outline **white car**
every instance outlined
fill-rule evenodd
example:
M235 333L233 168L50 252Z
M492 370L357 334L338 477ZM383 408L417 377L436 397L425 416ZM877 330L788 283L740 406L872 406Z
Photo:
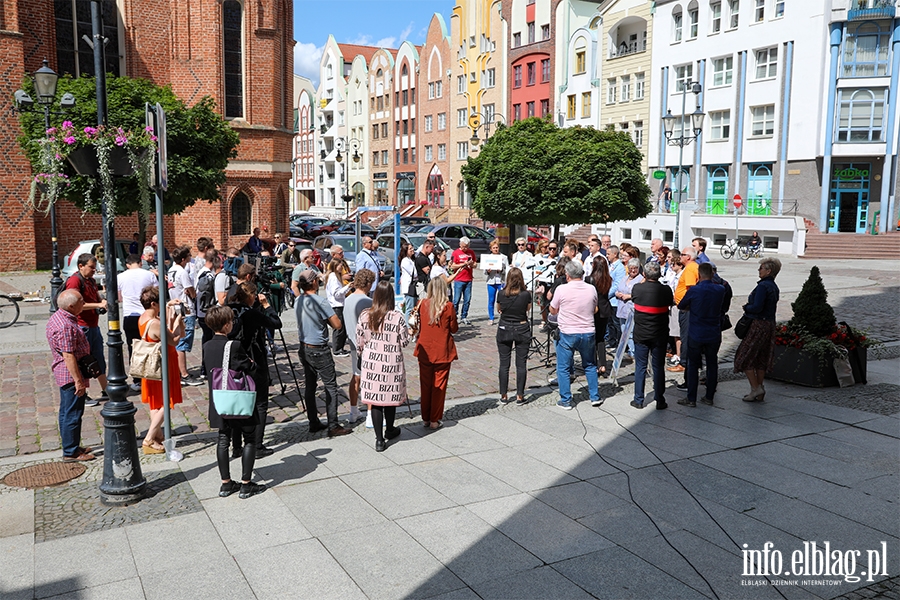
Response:
M98 285L102 287L105 277L105 257L101 240L88 240L86 241L81 241L71 253L61 258L62 268L61 276L64 281L77 272L77 262L78 256L84 253L89 253L97 258L97 269L94 278ZM125 270L125 259L128 254L128 249L131 242L127 240L117 240L117 272L120 273Z

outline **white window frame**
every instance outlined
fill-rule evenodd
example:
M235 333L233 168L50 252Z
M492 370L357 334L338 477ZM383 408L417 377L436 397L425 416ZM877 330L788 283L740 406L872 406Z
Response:
M469 151L468 148L468 141L462 141L457 143L457 160L467 160Z
M688 10L689 24L688 39L692 40L698 38L699 28L699 8L696 7Z
M843 88L838 91L838 111L836 129L838 143L882 143L884 136L884 127L886 119L885 108L887 93L887 88ZM864 139L853 133L866 132Z
M435 97L435 86L434 82L430 82L429 84L428 82L428 95L429 99L434 99Z
M710 34L718 34L722 29L722 2L720 1L710 3Z
M637 73L635 75L635 79L634 100L641 100L644 98L645 82L645 73Z
M617 100L617 81L614 77L607 80L607 93L606 104L615 104Z
M437 154L438 160L446 160L446 144L442 143L437 145Z
M785 0L774 0L773 20L782 18L784 16L785 6Z
M621 78L621 102L629 102L631 99L631 77L628 75L623 75Z
M433 115L426 115L424 118L424 132L428 133L433 130Z
M442 82L443 81L439 80L435 82L435 98L442 98Z
M426 145L424 149L425 150L424 155L424 160L427 162L431 162L433 159L433 147L430 145Z
M458 89L458 94L465 94L466 90L466 75L460 75L457 77Z
M760 23L764 22L765 18L765 8L767 0L755 0L754 5L754 12L753 23Z
M775 128L774 126L775 120L775 104L763 105L750 107L751 119L750 138L756 138L773 137Z
M710 111L709 118L710 123L709 130L710 133L709 138L710 141L728 141L730 138L730 110L723 110L721 111Z
M686 82L693 80L693 63L688 63L681 65L677 65L674 67L675 71L675 76L674 81L675 85L675 89L673 93L680 94L685 86Z
M462 108L457 110L457 127L459 128L468 127L468 109Z
M672 36L674 44L682 41L683 33L683 13L679 7L677 7L677 12L673 11L672 16Z
M443 113L438 113L437 118L437 130L440 131L446 130L446 112L441 112Z
M778 46L775 46L767 48L759 49L754 52L756 65L754 76L755 81L771 79L777 77L778 56ZM760 76L760 68L764 69L764 73Z
M496 74L495 68L491 68L482 72L482 84L484 88L494 88L496 84Z
M723 87L732 85L733 79L733 56L726 56L713 59L713 76L712 87Z
M740 0L728 0L729 16L727 30L733 30L739 28L740 6Z
M643 146L644 131L643 126L643 121L635 121L632 135L634 143L637 148L642 148Z

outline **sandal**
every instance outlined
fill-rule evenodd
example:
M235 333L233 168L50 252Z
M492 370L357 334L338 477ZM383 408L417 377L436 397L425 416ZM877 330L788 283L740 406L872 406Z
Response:
M161 454L165 453L165 448L157 442L149 442L145 440L142 445L142 449L144 454L148 455L157 454Z
M443 427L443 425L442 421L435 421L437 422L432 422L430 428L432 430L437 430Z

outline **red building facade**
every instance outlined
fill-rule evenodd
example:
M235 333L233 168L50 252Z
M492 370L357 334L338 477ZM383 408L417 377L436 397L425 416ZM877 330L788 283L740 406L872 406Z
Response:
M508 84L509 93L508 118L512 122L530 117L543 117L554 114L553 83L555 67L555 15L559 0L506 0L502 6L502 13L510 28Z
M272 233L287 227L293 116L293 14L291 0L182 0L174 4L166 0L107 0L103 2L104 36L108 37L106 70L114 74L146 78L160 85L168 84L189 106L209 95L241 137L237 158L230 162L219 203L199 203L179 215L166 218L167 246L193 244L200 235L211 236L218 247L243 245L255 225ZM59 74L93 75L92 51L81 40L82 33L90 35L90 2L73 2L70 14L66 3L47 0L0 0L0 54L3 58L0 96L10 99L25 75L39 68L44 57ZM20 133L16 116L12 114L0 134L0 271L50 267L49 218L26 208L31 170L15 139ZM101 237L100 216L84 214L66 201L58 205L60 253L68 252L81 240ZM137 221L135 215L117 218L117 230L123 238L136 231Z

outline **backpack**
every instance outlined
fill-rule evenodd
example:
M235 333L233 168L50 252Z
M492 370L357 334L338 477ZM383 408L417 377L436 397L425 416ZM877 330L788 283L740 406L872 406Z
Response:
M217 300L215 290L215 275L210 271L205 271L199 275L197 286L197 305L199 309L205 313L207 311L217 304Z

